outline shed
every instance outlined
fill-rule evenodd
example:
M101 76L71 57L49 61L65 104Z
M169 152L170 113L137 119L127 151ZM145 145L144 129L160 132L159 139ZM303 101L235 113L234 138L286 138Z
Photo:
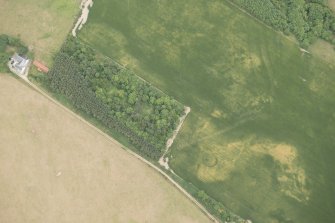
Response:
M43 63L36 60L35 61L34 59L33 64L39 71L46 73L48 73L49 69L48 67L43 64Z

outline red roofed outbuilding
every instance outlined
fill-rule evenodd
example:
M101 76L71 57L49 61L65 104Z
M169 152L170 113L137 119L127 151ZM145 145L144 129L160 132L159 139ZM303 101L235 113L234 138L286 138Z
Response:
M39 71L46 73L48 73L49 69L48 67L47 67L42 63L36 60L35 61L34 59L33 64Z

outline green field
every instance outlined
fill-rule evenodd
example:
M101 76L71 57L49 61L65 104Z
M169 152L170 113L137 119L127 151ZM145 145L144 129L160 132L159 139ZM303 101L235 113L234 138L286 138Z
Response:
M297 45L259 23L239 11L223 0L132 0L125 1L108 0L101 0L94 3L88 22L78 36L98 50L125 65L150 82L192 109L172 148L170 165L176 173L224 204L242 217L261 223L332 223L335 218L335 175L333 174L335 153L335 67L300 51Z

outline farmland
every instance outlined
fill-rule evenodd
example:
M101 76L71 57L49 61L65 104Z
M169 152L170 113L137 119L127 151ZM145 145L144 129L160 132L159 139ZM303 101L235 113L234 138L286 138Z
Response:
M23 83L7 74L0 74L0 124L0 222L20 223L25 222L102 222L183 222L187 223L202 222L210 222L205 215L183 195L160 175L141 161L130 155L116 142L109 140L90 127L37 92L28 87Z
M79 0L59 0L55 1L51 0L17 0L13 1L9 0L0 0L0 19L1 23L0 28L0 34L5 34L20 38L34 53L36 58L50 64L52 61L52 55L56 53L70 30L76 15L79 11Z
M331 223L335 217L335 177L333 173L335 153L335 112L335 67L314 56L301 52L296 44L284 38L241 12L225 1L220 0L136 1L101 0L96 2L90 13L88 22L79 34L79 38L113 59L133 70L139 75L192 109L172 148L170 165L176 173L231 209L244 217L260 223L322 222Z

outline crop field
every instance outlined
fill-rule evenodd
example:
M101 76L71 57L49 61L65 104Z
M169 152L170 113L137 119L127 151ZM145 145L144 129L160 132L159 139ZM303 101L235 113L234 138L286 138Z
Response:
M35 54L36 58L45 62L46 63L51 63L52 55L57 52L71 28L75 17L79 11L79 0L59 0L55 1L51 0L0 0L0 34L5 34L17 37L19 36Z
M139 75L192 109L172 148L170 165L175 172L186 180L192 183L243 217L261 223L311 223L318 222L331 223L335 218L335 175L333 174L335 154L335 66L300 51L298 46L237 10L226 1L220 0L131 0L127 1L107 0L95 1L89 16L89 21L79 34L80 38L95 48L133 70Z
M160 175L141 161L130 155L117 144L108 140L94 129L83 123L78 119L8 74L0 74L0 176L0 222L18 223L22 222L102 222L190 222L211 222L205 215L182 194Z

